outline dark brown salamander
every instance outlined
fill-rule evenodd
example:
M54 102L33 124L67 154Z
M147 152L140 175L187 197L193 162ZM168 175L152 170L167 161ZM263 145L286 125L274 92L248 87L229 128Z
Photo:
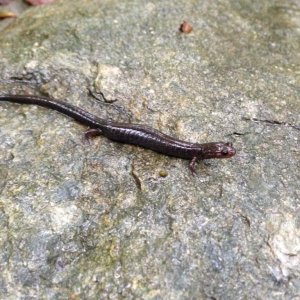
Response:
M8 95L4 96L0 96L0 101L6 101L24 104L30 104L42 106L53 109L73 118L77 121L90 127L86 134L87 137L93 135L102 135L114 141L136 145L167 155L190 160L189 167L193 174L195 173L195 164L197 160L216 158L229 158L235 155L236 152L231 143L216 142L203 144L186 142L169 136L158 131L150 127L138 124L121 123L105 120L97 117L79 108L67 103L49 98L45 97L22 95Z

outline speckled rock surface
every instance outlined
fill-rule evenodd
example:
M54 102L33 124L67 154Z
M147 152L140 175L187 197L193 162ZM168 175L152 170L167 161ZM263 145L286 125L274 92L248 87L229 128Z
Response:
M172 135L191 141L205 142L221 140L234 142L238 154L232 159L198 163L198 176L192 177L187 167L188 161L172 158L129 145L121 145L99 136L86 145L81 137L85 127L56 112L37 107L0 102L0 299L298 299L300 291L300 223L299 84L299 1L229 1L77 1L65 0L49 5L30 9L0 32L0 93L44 94L73 103L104 118L147 124ZM181 34L177 30L184 19L194 27L190 34Z

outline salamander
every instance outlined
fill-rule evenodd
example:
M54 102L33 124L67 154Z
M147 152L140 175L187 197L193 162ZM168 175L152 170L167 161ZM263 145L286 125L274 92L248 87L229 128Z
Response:
M166 155L190 160L189 168L194 176L195 173L195 165L198 160L217 158L229 158L235 155L236 152L232 144L227 142L193 143L174 138L148 126L139 124L123 123L105 120L94 115L80 108L65 102L46 97L26 95L5 95L0 97L0 101L5 101L23 104L31 104L53 109L62 113L89 127L85 134L88 137L98 135L102 135L111 140L123 143L136 145Z

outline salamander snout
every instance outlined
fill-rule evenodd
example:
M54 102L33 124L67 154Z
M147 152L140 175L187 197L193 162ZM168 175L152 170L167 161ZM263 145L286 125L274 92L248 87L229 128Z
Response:
M219 158L229 158L235 155L236 151L233 146L232 143L223 143L225 144L221 144L220 147Z
M235 155L236 151L231 143L217 142L213 142L215 143L210 143L202 144L201 147L201 155L202 159L206 159L217 158L221 159L222 158L229 158Z

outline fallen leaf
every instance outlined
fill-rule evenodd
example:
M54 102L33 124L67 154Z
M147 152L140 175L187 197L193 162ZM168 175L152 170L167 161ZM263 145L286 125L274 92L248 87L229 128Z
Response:
M14 12L2 10L0 10L0 19L11 18L17 17L17 16Z
M0 5L5 5L9 4L12 0L0 0Z
M26 0L24 1L31 5L35 6L51 3L55 1L56 0Z
M184 21L180 26L179 30L183 33L189 33L191 32L193 28L192 27L188 22Z

